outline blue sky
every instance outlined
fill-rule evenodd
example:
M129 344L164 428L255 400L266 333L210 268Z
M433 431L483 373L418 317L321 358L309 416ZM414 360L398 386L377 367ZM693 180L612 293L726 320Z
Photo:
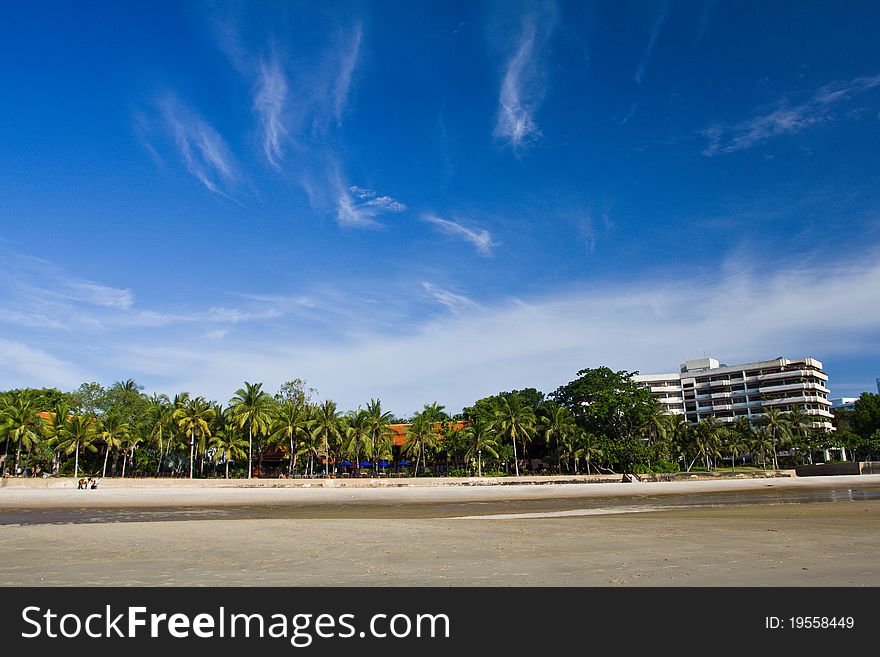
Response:
M530 385L549 392L589 366L662 373L704 353L731 362L811 355L825 362L834 397L872 391L880 369L880 49L876 3L678 2L340 2L20 3L6 8L0 43L0 387L59 386L134 378L150 392L192 391L225 402L244 381L262 381L268 390L299 376L347 409L377 397L396 414L409 414L434 399L455 411L484 395Z

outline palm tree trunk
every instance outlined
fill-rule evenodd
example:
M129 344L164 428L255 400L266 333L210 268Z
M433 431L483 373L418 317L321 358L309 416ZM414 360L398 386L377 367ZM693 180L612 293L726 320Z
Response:
M225 465L225 477L228 481L229 477L229 460L227 457Z
M121 476L124 480L125 476L126 465L128 458L127 454L123 453L123 457L122 472Z
M193 480L193 459L194 453L195 431L191 435L191 442L189 470L189 478Z
M19 462L22 444L22 437L20 436L19 438L16 456L14 475L18 473Z
M3 468L5 474L7 464L10 439L7 437L6 441L4 457L3 462Z
M478 450L478 477L482 477L481 462L481 450Z
M289 475L293 476L294 464L295 460L294 449L294 444L293 435L291 432L290 439L290 456Z
M248 471L247 478L250 479L252 478L252 427L249 422L249 442L248 465Z
M516 443L515 436L512 441L513 444L514 456L515 474L518 478L519 474L518 467L518 462L516 448Z
M79 456L78 450L79 446L78 441L75 446L75 470L74 477L78 479L78 454Z
M105 447L105 455L102 472L102 478L106 478L106 472L107 464L109 453L109 445L108 443Z

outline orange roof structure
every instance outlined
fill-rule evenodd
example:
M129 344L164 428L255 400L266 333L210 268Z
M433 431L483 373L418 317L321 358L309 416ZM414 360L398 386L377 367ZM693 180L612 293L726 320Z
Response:
M389 425L394 446L402 446L406 441L406 429L412 425L408 423L402 424L393 424ZM470 423L466 421L456 421L452 424L454 429L462 429ZM439 423L435 426L439 429L443 427L443 423Z

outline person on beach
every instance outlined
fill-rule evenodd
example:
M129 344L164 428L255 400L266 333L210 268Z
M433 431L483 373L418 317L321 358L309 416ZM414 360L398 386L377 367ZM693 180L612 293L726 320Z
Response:
M86 489L87 480L84 478L80 478L78 481L78 487L77 485L78 490Z

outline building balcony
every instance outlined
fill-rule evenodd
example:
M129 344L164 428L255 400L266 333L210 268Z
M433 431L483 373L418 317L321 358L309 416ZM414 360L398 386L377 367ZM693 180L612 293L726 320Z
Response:
M747 380L768 381L782 378L801 377L810 377L828 382L828 375L823 372L815 370L805 370L797 370L783 371L754 376L747 376Z
M800 395L760 401L763 406L773 406L790 404L817 403L830 406L830 401L823 397L808 395Z
M682 391L682 386L656 386L652 385L649 390L653 393L668 393L672 392L681 393Z
M810 382L801 382L792 384L780 385L763 386L758 389L760 394L779 392L798 390L813 390L827 394L830 390L820 383Z

